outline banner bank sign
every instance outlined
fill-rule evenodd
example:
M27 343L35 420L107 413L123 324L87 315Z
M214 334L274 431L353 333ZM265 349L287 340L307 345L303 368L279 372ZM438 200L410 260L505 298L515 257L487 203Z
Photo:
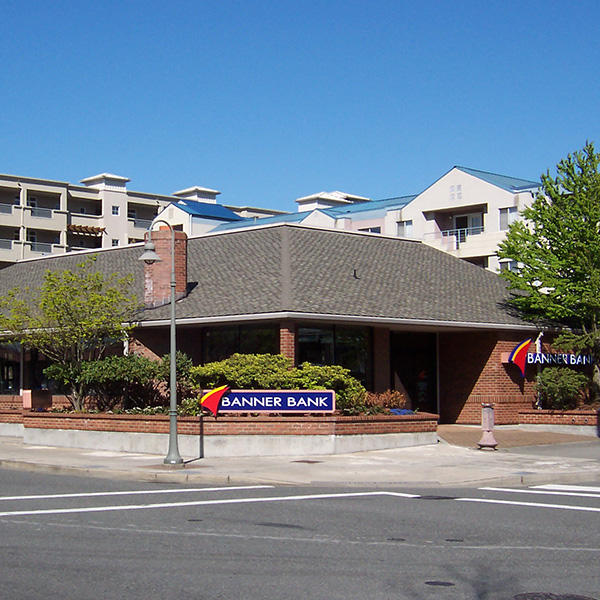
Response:
M231 390L225 385L206 394L200 401L201 406L214 414L232 412L275 412L279 413L288 412L319 413L335 411L335 392L330 390Z
M528 352L533 341L531 338L522 342L515 347L508 357L508 362L517 365L521 371L522 376L525 377L525 373L526 365L551 365L578 366L591 365L594 359L591 355L567 353L535 352Z

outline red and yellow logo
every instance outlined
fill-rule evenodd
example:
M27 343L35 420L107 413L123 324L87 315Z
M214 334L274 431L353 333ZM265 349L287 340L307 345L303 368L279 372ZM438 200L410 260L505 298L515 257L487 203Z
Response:
M208 392L200 399L200 404L202 408L205 408L211 412L214 416L218 416L217 415L221 401L223 397L229 390L229 386L225 385Z
M516 346L511 353L509 357L509 363L513 363L517 365L521 371L523 377L525 377L525 367L527 358L527 354L530 346L532 342L532 338L529 338Z

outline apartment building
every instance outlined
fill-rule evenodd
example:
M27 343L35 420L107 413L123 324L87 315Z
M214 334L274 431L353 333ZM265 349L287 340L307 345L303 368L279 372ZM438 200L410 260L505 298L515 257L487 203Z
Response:
M200 233L213 228L220 223L234 221L242 218L231 209L217 204L218 191L197 186L176 192L171 196L127 190L128 178L108 173L103 173L81 180L80 184L11 175L0 175L0 268L20 260L73 251L120 246L142 241L145 233L155 217L167 207L182 204L188 213L193 212L194 230L187 233ZM279 212L243 207L239 210L244 217L262 216Z
M373 200L339 191L317 193L297 199L298 213L221 224L214 231L222 231L257 225L270 225L280 221L334 229L341 229L417 240L457 257L495 272L516 267L511 261L499 261L497 254L498 245L504 239L509 226L532 201L539 189L539 182L517 178L459 166L455 166L420 194Z

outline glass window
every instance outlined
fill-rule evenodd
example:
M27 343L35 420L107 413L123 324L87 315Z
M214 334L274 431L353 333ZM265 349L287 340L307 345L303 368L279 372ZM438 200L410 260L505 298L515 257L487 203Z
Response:
M239 339L239 348L238 352L244 353L261 354L278 354L280 349L279 346L279 328L276 326L240 326Z
M119 246L119 240L117 239L113 239L111 240L112 242L112 246L115 247L115 246Z
M400 237L412 237L412 233L413 229L412 227L413 223L412 220L407 220L405 221L399 221L397 224L397 235Z
M511 207L507 208L503 208L499 210L500 220L499 227L501 231L507 230L512 223L516 220L518 215L518 211L516 207Z
M365 386L370 387L372 358L371 347L371 329L366 327L325 326L327 327L298 327L298 363L307 362L322 365L339 365L350 370L352 375L359 379Z
M518 264L516 261L512 260L507 260L509 261L504 261L499 263L500 271L507 271L507 270L516 272L517 270L518 272Z
M371 357L371 342L370 329L365 327L335 327L335 363L340 365L350 370L352 375L366 385L370 382L371 371L370 355Z
M377 227L373 227L361 228L357 230L360 232L380 233L381 233L381 227L379 226L375 226Z
M203 336L203 362L205 363L223 360L236 353L253 354L279 354L279 325L245 325L237 326L229 326L205 328Z
M333 327L300 327L298 330L298 364L308 361L315 364L324 365L334 364L334 342Z
M238 345L238 336L237 327L234 326L230 327L223 327L207 328L204 333L204 362L212 362L222 360L229 357L237 351Z
M119 215L119 206L117 205L113 205L112 208L112 215L116 215L115 216Z

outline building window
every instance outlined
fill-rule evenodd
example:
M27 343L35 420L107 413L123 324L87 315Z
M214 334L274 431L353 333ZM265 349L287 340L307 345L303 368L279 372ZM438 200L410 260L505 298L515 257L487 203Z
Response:
M119 246L119 240L117 239L112 239L112 246L114 247Z
M412 237L413 229L413 224L412 220L407 220L405 221L399 221L397 224L397 235L400 237L408 237L408 238Z
M499 210L499 227L501 231L507 230L511 224L517 220L518 215L518 211L516 207L510 207L508 208L503 208Z
M350 370L351 374L362 382L367 388L371 387L372 372L371 329L366 327L326 326L324 327L299 327L297 336L298 342L298 364L308 361L314 364L325 365L339 365Z
M128 211L128 218L132 219L136 219L136 209L134 208L129 208Z
M518 265L517 261L511 260L507 260L509 261L503 261L499 263L499 267L501 272L506 271L510 271L517 272L518 270Z
M251 354L279 354L279 326L255 325L257 326L241 325L239 326L209 327L203 330L203 363L218 361L225 359L236 353Z
M112 215L117 216L119 215L119 206L117 205L113 205L112 208Z
M358 229L359 232L363 232L376 233L380 234L381 232L381 227L379 226L375 227L371 227L363 228Z

